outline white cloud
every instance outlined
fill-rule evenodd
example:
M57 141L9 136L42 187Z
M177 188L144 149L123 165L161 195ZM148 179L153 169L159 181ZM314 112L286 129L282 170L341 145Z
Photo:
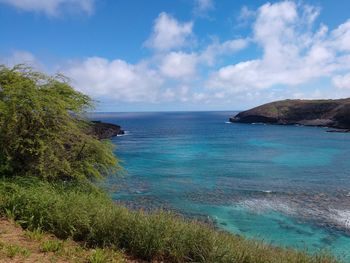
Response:
M18 9L25 11L42 12L49 16L55 16L59 15L62 11L67 11L71 12L71 10L80 11L89 14L93 13L94 5L94 0L0 0L0 3L8 4Z
M190 104L211 103L221 106L225 104L237 107L235 103L252 106L258 102L266 102L271 100L287 98L301 98L344 97L349 95L350 85L350 19L334 29L329 29L325 24L315 25L321 9L311 6L301 5L291 1L284 1L273 4L265 4L255 11L249 10L249 17L255 17L251 34L247 37L229 39L221 42L214 37L211 43L205 46L192 46L191 52L186 48L194 37L192 22L180 22L167 13L161 13L155 21L152 34L145 44L155 50L151 56L134 64L119 59L111 60L99 57L93 57L58 65L62 72L72 79L72 85L81 91L101 100L107 98L117 102L163 102L177 101ZM41 65L38 59L30 53L16 50L11 56L0 59L0 63L11 65L24 62L36 66ZM254 55L256 50L261 50L261 54L249 60L240 61L236 53L248 47L257 46L249 56ZM324 88L328 82L321 87L304 89L300 86L325 78L332 81L334 87ZM237 62L218 67L231 59Z
M243 6L240 11L240 13L238 17L237 16L237 21L238 21L240 25L246 24L248 21L254 17L255 17L256 13L254 10L252 10L246 6Z
M334 48L338 49L338 51L345 51L349 52L350 50L350 18L348 21L340 25L337 29L332 32L333 45L333 49Z
M152 34L149 39L145 42L146 46L150 47L156 50L163 51L180 48L188 44L191 38L192 34L193 22L186 22L182 23L178 21L170 15L164 12L161 12L155 21L153 30Z
M207 86L211 88L218 88L230 92L237 93L264 89L268 89L277 85L294 86L304 84L316 78L333 76L337 71L349 68L349 54L343 53L350 50L350 23L346 22L334 30L329 33L327 27L323 25L315 32L311 29L319 13L319 9L314 7L299 5L292 1L284 1L273 4L268 3L259 8L257 12L257 17L253 29L253 41L262 48L262 57L225 66L213 73L207 82Z
M33 67L37 69L42 69L43 67L42 63L31 53L26 51L18 50L17 50L6 56L4 56L0 57L0 64L3 64L12 67L18 64L24 64Z
M121 60L114 60L110 61L106 59L98 57L92 57L80 62L73 63L63 69L62 72L72 79L72 85L79 90L91 96L96 97L114 98L116 101L137 102L142 101L153 102L158 99L160 86L162 85L163 81L156 71L151 70L145 64L141 63L134 65Z
M350 73L343 75L338 75L333 77L332 81L334 86L341 89L350 89Z
M189 98L190 88L188 86L184 85L178 88L176 92L176 96L180 99L180 101L184 102L188 102Z
M206 102L208 101L210 97L209 98L209 94L201 92L195 92L194 94L193 92L192 100L195 102Z
M193 54L190 54L182 52L171 52L164 56L160 65L160 70L162 74L168 77L178 79L191 77L191 76L195 75L196 71L197 59L197 55L192 53Z
M226 41L221 43L217 41L207 46L204 51L200 53L200 59L205 62L209 65L213 65L219 55L229 55L233 53L237 52L243 49L248 45L249 41L248 39L244 39L240 38L238 39L234 39Z
M195 0L195 4L194 13L198 15L205 15L208 11L213 10L215 5L213 0Z

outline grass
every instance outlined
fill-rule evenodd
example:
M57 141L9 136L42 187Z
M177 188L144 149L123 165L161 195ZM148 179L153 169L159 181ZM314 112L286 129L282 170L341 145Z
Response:
M104 263L108 261L108 256L103 250L99 249L98 249L94 251L95 252L91 254L89 258L89 262L92 263Z
M44 241L41 245L40 250L45 253L50 252L56 252L60 251L63 247L63 245L62 241L58 240L46 240L48 241Z
M235 262L256 263L274 262L326 263L337 262L334 258L326 254L309 255L303 252L275 247L216 230L199 222L189 221L168 212L160 211L156 213L148 214L141 211L133 212L121 206L117 206L108 196L96 188L88 185L80 186L68 183L52 184L34 179L2 179L0 183L0 214L9 215L23 227L31 230L40 229L53 234L62 239L70 238L76 241L81 242L86 246L96 248L95 253L90 256L90 263L104 262L104 255L98 248L109 248L122 249L134 257L150 261L155 260L169 262L200 262L231 263ZM55 244L45 245L48 250L58 248Z
M113 250L104 249L100 249L98 248L91 253L88 259L88 262L91 263L110 263L121 262L122 255L119 253Z
M0 262L36 262L49 263L54 262L95 263L99 262L104 263L122 263L135 262L133 261L129 261L122 252L115 249L107 248L92 249L81 245L71 240L60 240L50 234L40 231L39 239L37 231L24 230L13 221L2 218L0 218Z
M5 256L11 259L12 259L17 256L19 256L23 258L27 258L30 254L30 251L26 248L24 248L18 245L13 245L3 244L4 243L0 244L0 252L4 254L5 254Z
M27 230L25 231L24 236L31 240L37 241L41 241L42 240L44 236L44 232L39 229L34 229L31 231L32 230Z

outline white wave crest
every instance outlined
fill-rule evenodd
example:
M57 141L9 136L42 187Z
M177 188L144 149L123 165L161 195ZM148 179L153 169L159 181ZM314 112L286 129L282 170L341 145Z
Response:
M345 210L331 209L332 214L330 216L331 220L332 220L338 224L348 229L350 229L350 210Z
M121 137L130 135L130 132L128 131L124 131L124 134L118 134L117 137Z
M269 211L275 211L280 212L286 214L296 214L296 210L288 204L279 200L256 199L255 199L251 199L240 202L240 205L252 211L253 212L261 213Z

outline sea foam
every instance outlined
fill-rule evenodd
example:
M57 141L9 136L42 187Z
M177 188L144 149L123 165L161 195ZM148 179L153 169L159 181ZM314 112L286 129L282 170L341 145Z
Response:
M279 200L256 199L250 199L240 202L239 204L244 207L254 212L262 213L270 211L274 211L286 214L292 215L296 214L296 210L293 207L286 203Z
M350 229L350 210L343 210L333 209L331 210L332 214L330 214L330 216L331 220L332 220L338 224L346 228L346 229Z

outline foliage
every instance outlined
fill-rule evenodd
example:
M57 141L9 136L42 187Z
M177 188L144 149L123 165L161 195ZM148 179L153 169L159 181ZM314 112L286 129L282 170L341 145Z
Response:
M28 230L24 232L24 236L29 239L32 240L36 241L40 241L42 240L44 236L44 232L39 229L35 229L31 230Z
M56 252L60 251L63 247L63 245L62 241L56 240L49 240L42 242L40 250L42 251L40 252L46 252L44 253L51 252Z
M109 258L105 251L101 249L97 249L90 255L89 259L89 263L107 263Z
M4 253L6 256L12 259L17 256L22 256L20 257L26 258L30 255L30 251L28 249L20 247L21 246L15 245L11 245L0 243L0 254Z
M11 69L0 65L0 175L7 176L36 176L47 179L89 179L100 178L104 175L114 172L118 166L117 161L113 153L113 148L109 142L98 140L89 134L89 122L82 117L85 111L93 106L89 97L73 89L62 75L52 77L32 70L31 68L20 65Z
M132 256L150 261L152 260L168 262L201 262L230 263L235 262L258 263L271 262L269 263L296 262L311 263L315 262L324 263L337 262L333 257L321 254L311 256L306 253L284 248L278 248L259 242L245 239L241 237L219 231L198 222L188 221L180 217L167 212L162 212L147 214L141 211L133 212L121 206L116 206L109 197L98 189L88 184L51 183L29 178L0 179L0 215L10 211L16 221L26 228L48 231L61 238L69 238L83 242L87 246L94 247L123 249ZM102 259L103 255L90 256L92 260Z

